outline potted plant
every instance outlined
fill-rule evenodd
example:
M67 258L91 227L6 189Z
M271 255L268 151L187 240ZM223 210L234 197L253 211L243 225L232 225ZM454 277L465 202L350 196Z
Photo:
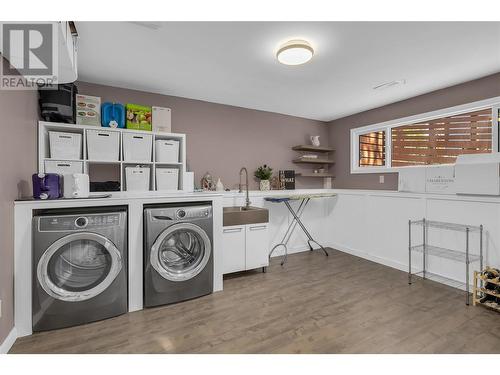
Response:
M258 167L254 174L255 177L260 180L260 190L262 191L266 191L270 190L270 179L272 175L272 168L266 165L265 165Z

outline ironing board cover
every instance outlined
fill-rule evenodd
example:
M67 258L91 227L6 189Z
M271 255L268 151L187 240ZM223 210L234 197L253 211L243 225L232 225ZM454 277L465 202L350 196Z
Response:
M323 193L301 194L293 194L293 193L289 195L284 195L269 197L265 197L264 200L275 203L277 203L294 200L299 200L311 198L316 198L331 197L336 196L336 193Z

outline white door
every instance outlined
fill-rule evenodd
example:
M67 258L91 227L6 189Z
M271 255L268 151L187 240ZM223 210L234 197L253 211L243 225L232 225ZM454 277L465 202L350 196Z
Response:
M241 271L245 270L245 226L228 226L223 228L223 272L224 274Z
M123 262L120 252L112 242L103 236L88 231L70 234L55 241L42 255L37 265L37 277L39 283L46 293L56 299L69 302L75 302L87 300L98 295L108 288L123 267Z
M265 224L254 224L246 226L246 259L245 261L247 270L263 267L267 267L269 263L268 258L269 251L268 224L264 223Z

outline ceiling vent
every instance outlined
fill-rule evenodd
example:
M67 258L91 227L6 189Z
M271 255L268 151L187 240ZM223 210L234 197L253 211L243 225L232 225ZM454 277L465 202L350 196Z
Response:
M157 30L161 28L162 26L163 25L159 22L150 22L134 21L130 21L130 23L146 28L153 30Z
M383 83L373 87L372 89L375 90L382 90L390 88L396 86L406 84L406 80L402 79L400 80L396 80L388 82Z

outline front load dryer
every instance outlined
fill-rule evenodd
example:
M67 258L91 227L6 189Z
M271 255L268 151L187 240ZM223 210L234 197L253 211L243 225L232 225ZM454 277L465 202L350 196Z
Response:
M144 211L145 240L144 257L144 306L149 307L179 302L212 293L213 289L213 231L212 206L208 203L181 204L163 205L159 207L147 207Z
M34 216L33 221L32 325L34 331L42 331L72 326L116 316L128 312L127 269L127 212L122 208L91 209L48 211Z

